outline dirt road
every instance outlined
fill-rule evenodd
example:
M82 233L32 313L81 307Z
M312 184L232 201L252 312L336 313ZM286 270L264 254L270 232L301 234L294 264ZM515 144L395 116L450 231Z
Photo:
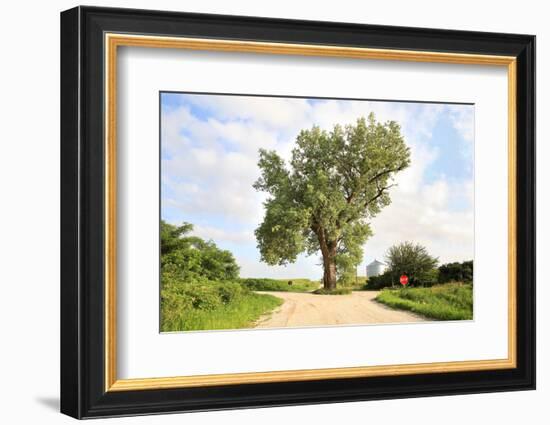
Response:
M360 291L345 295L319 295L308 293L278 292L262 292L282 298L284 302L281 306L269 315L262 317L257 323L256 327L261 328L314 326L325 325L353 324L391 323L402 322L415 322L427 320L419 316L406 311L394 310L373 300L378 295L377 291Z

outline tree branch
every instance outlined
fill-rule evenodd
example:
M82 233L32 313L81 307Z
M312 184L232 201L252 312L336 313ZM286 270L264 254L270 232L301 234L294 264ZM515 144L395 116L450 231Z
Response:
M387 174L400 171L407 167L405 162L399 166L395 168L387 169L377 174L370 179L369 178L368 184L374 183L381 177ZM346 200L349 205L354 199L356 194L353 190L352 193L346 196ZM380 196L382 196L380 192L376 197L366 203L365 207ZM384 191L395 185L391 185L386 187L378 190Z
M394 172L397 172L403 170L407 165L408 164L404 163L402 164L396 168L389 169L382 171L371 178L368 182L369 184L374 182L384 175Z
M396 184L392 184L381 188L379 188L377 194L372 198L365 202L364 207L365 208L380 197L384 192L385 191L392 187L396 186Z

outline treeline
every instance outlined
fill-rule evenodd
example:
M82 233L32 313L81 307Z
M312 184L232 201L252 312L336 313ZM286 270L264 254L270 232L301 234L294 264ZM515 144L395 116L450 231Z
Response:
M439 267L439 283L458 282L473 282L473 261L471 260L460 263L456 262L445 264Z
M368 278L366 289L378 289L393 286L401 286L399 282L400 275L406 274L409 279L409 286L418 287L429 287L438 284L453 282L473 283L473 261L457 262L445 264L438 266L438 259L431 256L423 246L409 242L405 242L394 246L389 249L386 255L387 270L381 275Z

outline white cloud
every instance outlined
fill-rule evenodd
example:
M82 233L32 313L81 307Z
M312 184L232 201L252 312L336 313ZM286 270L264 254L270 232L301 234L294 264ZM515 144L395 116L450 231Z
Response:
M439 257L441 263L456 261L462 261L473 258L473 237L474 221L473 210L465 210L453 211L447 207L451 193L456 194L459 190L468 191L468 184L458 187L452 188L444 178L429 185L421 186L414 192L401 191L399 187L394 188L391 193L392 203L388 206L376 217L372 221L372 228L375 235L365 244L365 256L369 260L364 262L363 267L374 258L383 259L388 248L393 245L405 241L410 241L424 245L432 255Z
M259 257L253 258L236 255L237 261L241 267L240 274L243 277L259 277L272 278L289 279L308 278L314 280L320 280L323 274L322 267L320 263L320 259L316 256L300 256L297 262L284 266L267 266L259 261Z
M310 109L309 103L304 99L297 99L270 97L232 96L193 96L189 98L191 103L207 109L213 112L221 121L241 121L243 120L252 122L259 126L279 130L283 127L289 129L299 126L306 118Z
M186 215L191 215L200 217L206 215L217 215L238 223L243 223L252 228L261 218L262 213L261 198L260 194L253 192L245 185L238 181L227 181L225 185L220 179L210 184L199 185L192 183L171 184L171 196L162 198L164 205L169 205L176 208Z
M449 106L450 116L454 127L459 133L463 139L469 142L473 142L474 138L474 105L455 105L453 106Z
M194 228L192 232L193 235L200 237L206 240L223 241L237 243L246 243L255 242L255 237L253 232L247 231L229 231L215 227L211 226L194 225Z

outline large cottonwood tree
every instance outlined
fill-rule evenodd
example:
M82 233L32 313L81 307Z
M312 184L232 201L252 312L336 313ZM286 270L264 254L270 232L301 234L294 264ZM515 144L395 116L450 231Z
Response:
M394 121L379 124L372 113L366 118L359 118L355 125L335 126L329 133L316 126L298 133L289 165L275 152L261 149L259 163L261 177L253 184L256 190L267 192L269 196L265 202L265 217L255 232L262 260L271 265L283 265L296 260L298 255L303 252L311 254L321 251L324 270L323 283L325 289L330 290L336 288L337 276L360 263L362 255L362 246L372 233L369 222L382 208L390 203L389 189L394 186L393 176L410 165L410 151L404 141L399 124Z

